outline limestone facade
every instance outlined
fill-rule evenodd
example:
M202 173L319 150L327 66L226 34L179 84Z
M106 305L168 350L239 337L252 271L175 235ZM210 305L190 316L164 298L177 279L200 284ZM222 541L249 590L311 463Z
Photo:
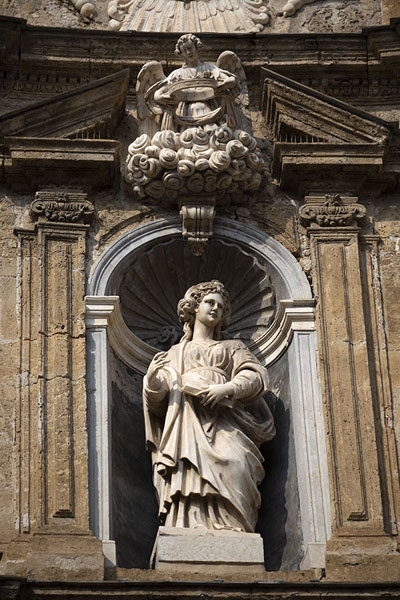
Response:
M39 1L24 14L11 2L0 19L1 74L0 141L2 146L1 199L0 373L2 390L0 512L0 590L12 597L156 596L281 597L361 597L399 597L400 559L399 547L400 329L398 314L400 214L400 156L399 117L400 15L396 3L371 1L307 4L292 16L278 17L278 5L267 4L271 23L258 33L207 33L203 59L213 64L223 50L235 50L247 75L252 131L267 169L261 188L246 196L231 195L216 203L212 229L203 256L194 256L184 238L178 205L165 198L135 198L123 174L129 146L140 134L135 91L138 72L149 59L161 61L166 75L180 65L174 53L176 33L110 31L105 7L92 0L98 16L79 14L80 7ZM147 568L158 526L150 460L145 451L141 406L142 378L155 351L168 348L181 334L173 309L189 284L220 277L236 301L237 320L229 335L240 335L268 370L272 384L267 399L274 416L278 436L263 449L267 476L261 487L262 505L256 530L263 540L266 565L230 570L205 566L153 569ZM352 30L339 24L350 12L358 17ZM47 14L49 27L39 27L31 13Z

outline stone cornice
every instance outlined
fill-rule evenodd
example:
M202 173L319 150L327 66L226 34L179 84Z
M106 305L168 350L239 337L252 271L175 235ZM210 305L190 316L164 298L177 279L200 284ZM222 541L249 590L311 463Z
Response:
M343 144L303 143L296 144L282 143L276 143L274 151L273 174L279 181L282 189L296 193L301 196L315 192L345 192L357 195L367 178L377 176L382 172L385 154L387 150L383 147L365 144Z
M0 179L6 182L16 190L25 191L36 190L44 186L54 185L77 186L86 190L111 187L119 180L120 160L120 143L112 140L102 140L38 138L16 138L11 137L5 139L6 154L3 163L3 173Z
M227 47L235 47L247 71L254 70L265 64L283 74L300 79L315 77L326 78L343 75L343 66L348 77L371 79L368 62L377 76L380 70L391 71L396 77L400 61L400 45L397 20L392 20L390 25L365 29L363 33L341 34L218 34L206 33L202 34L206 42L203 54L205 59L214 59L221 52L221 43ZM25 20L8 17L0 17L0 43L8 70L16 64L22 81L24 72L55 72L74 78L77 74L95 79L126 67L130 67L132 79L136 78L137 73L143 63L148 60L149 48L156 44L172 69L176 66L177 60L173 53L176 33L113 32L108 30L91 30L42 27L28 25ZM67 52L73 39L73 52ZM40 57L46 56L46 62Z

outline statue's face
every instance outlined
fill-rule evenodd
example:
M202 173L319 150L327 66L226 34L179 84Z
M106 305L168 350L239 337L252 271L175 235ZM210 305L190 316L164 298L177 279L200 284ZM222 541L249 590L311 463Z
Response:
M195 310L196 314L196 317L200 322L209 327L215 327L221 320L224 309L224 300L220 294L216 292L212 292L205 295Z
M190 40L181 45L180 48L181 53L185 61L189 64L195 61L197 61L198 57L198 51L196 46L194 42Z

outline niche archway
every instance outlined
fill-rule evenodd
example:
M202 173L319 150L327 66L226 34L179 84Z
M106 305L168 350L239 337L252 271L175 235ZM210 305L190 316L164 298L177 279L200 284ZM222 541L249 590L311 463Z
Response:
M173 308L187 286L199 280L219 278L227 285L234 305L248 307L233 325L232 335L240 335L263 364L281 381L279 361L285 361L292 436L291 451L287 458L299 476L293 485L298 487L298 516L303 552L300 568L324 567L325 542L330 534L330 505L323 417L316 368L314 305L308 281L294 257L276 240L252 227L226 219L217 219L215 227L215 236L202 259L190 256L182 239L179 220L175 219L162 219L137 228L123 235L106 250L93 268L88 287L87 306L87 371L88 393L90 504L91 528L102 541L104 553L109 564L116 564L115 535L113 531L112 425L111 421L113 390L111 383L116 359L132 373L132 388L140 397L140 379L157 349L174 342L180 332ZM240 262L240 272L235 274L233 265ZM114 526L115 522L115 493L114 489ZM246 324L245 328L240 327L240 320ZM130 510L128 502L123 510Z

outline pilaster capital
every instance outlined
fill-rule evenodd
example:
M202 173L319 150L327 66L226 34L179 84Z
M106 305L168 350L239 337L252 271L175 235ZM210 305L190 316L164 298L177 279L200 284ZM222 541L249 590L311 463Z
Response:
M348 196L337 194L328 194L321 196L306 196L304 205L300 207L299 213L302 224L312 228L352 228L357 227L358 222L366 215L366 211L365 207L357 202L358 198L354 196Z
M57 189L49 189L36 192L35 198L31 205L30 212L32 219L39 219L40 222L63 223L90 223L94 212L94 206L92 202L87 199L87 194L79 190Z

